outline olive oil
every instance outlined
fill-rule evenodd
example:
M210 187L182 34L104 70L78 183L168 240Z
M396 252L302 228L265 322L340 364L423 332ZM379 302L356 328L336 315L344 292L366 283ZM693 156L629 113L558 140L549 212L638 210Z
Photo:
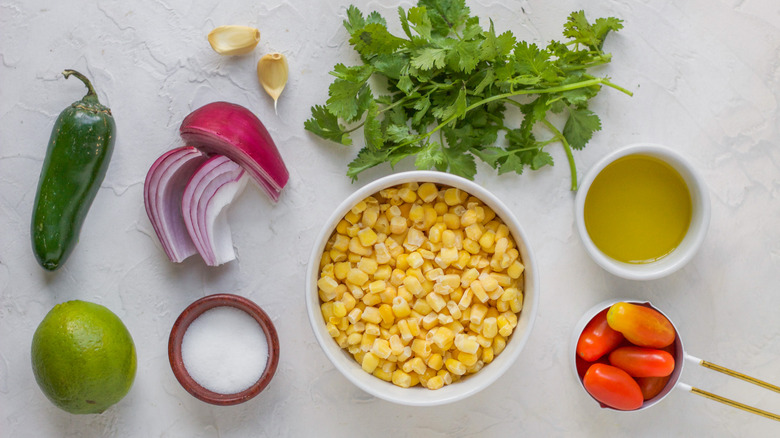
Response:
M619 159L606 166L595 178L587 194L584 207L584 222L590 238L599 249L607 255L619 261L636 264L653 262L672 252L680 243L687 232L692 217L692 201L685 181L670 165L653 157L642 155L630 155Z

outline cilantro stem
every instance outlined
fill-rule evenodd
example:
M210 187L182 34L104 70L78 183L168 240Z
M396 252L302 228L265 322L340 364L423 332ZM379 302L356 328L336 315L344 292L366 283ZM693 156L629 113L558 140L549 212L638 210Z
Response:
M563 134L550 122L546 118L542 118L541 121L549 130L553 132L555 138L562 142L569 164L571 176L571 191L576 191L578 187L577 171L571 147Z

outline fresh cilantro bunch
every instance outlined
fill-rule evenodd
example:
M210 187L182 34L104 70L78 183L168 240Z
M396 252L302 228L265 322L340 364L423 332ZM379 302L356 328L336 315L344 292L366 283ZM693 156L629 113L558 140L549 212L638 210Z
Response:
M348 8L344 26L350 35L350 43L361 56L362 65L350 66L336 64L331 74L337 78L330 86L327 104L312 106L312 118L305 122L305 128L321 137L346 145L352 145L352 133L362 126L365 145L348 167L347 175L355 180L360 172L385 162L394 165L406 157L414 156L416 168L446 171L472 179L476 172L475 158L483 160L502 174L508 172L522 173L526 166L534 170L554 163L545 146L561 142L566 152L571 170L572 190L576 190L577 178L572 149L582 149L601 126L600 118L588 109L588 101L606 85L631 95L628 91L612 83L605 77L591 76L586 69L611 62L611 55L602 50L607 33L622 29L622 21L616 18L598 18L592 25L581 11L572 13L564 26L565 42L552 41L544 48L516 39L511 32L496 33L491 19L488 30L481 27L478 17L472 17L464 0L419 0L417 6L406 11L399 6L398 14L405 37L395 36L388 31L385 19L377 11L365 16L353 5ZM507 105L517 106L525 117L512 127L504 123ZM560 129L548 120L548 113L566 113L566 124ZM540 140L535 133L541 125L550 135ZM500 132L504 134L503 148L497 144Z

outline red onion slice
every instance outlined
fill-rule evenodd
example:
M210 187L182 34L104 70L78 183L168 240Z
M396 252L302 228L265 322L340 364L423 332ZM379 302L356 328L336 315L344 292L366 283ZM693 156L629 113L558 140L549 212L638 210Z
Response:
M243 190L247 181L246 173L243 168L225 156L216 155L205 162L195 171L187 185L182 196L181 214L195 247L208 266L217 266L235 259L231 233L227 220L227 207Z
M265 191L274 202L278 201L282 189L289 179L289 173L273 140L261 121L250 111L242 106L226 102L213 102L195 110L184 119L180 128L180 134L187 144L194 146L207 153L225 155L243 167L249 174Z
M207 156L194 147L184 147L168 151L157 159L150 168L144 181L144 203L147 214L165 253L172 262L178 263L196 253L196 248L187 230L181 214L181 201L185 187L191 176L200 165L206 161Z

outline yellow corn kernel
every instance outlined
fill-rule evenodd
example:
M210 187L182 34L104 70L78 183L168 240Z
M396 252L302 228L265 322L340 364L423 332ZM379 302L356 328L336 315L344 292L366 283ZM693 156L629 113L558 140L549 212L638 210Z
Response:
M454 206L465 202L469 195L465 192L457 188L449 188L445 190L444 199L445 203L449 206Z
M456 375L461 376L466 373L466 368L463 363L462 363L456 359L450 358L445 361L445 366L449 372Z
M457 360L467 367L470 367L476 364L480 357L480 354L473 354L469 353L459 352L457 358Z
M479 303L475 303L471 308L470 317L469 321L473 324L481 324L487 312L487 307L483 304Z
M407 290L415 296L419 296L423 292L423 288L421 283L416 277L412 276L406 276L403 280L403 284Z
M439 251L439 256L435 260L440 267L445 268L451 265L452 263L457 261L459 256L457 248L453 247L448 247L446 246Z
M343 252L346 252L349 246L350 238L345 235L341 234L337 234L334 241L332 248L333 249Z
M433 310L428 302L422 299L417 299L411 309L421 315L426 315L432 312Z
M479 279L483 287L486 292L490 292L494 291L498 288L499 284L495 277L489 274L484 273L480 275Z
M335 263L333 272L335 279L342 280L346 279L347 274L351 268L351 264L348 262L340 262Z
M430 356L426 362L427 366L430 368L438 371L438 370L442 369L444 362L441 354L435 353Z
M395 317L391 306L387 304L383 304L379 306L379 311L383 324L388 325L394 323Z
M373 246L377 241L377 235L372 228L364 228L359 231L357 236L362 246L367 247Z
M392 355L397 356L403 353L404 345L399 335L398 334L394 334L390 336L388 341L390 346L391 352Z
M410 346L405 346L402 353L397 356L397 361L398 363L402 363L408 360L412 355L412 351Z
M336 227L336 232L341 235L346 235L347 231L347 229L350 225L346 220L342 219L343 220L340 220Z
M407 221L405 217L399 216L393 216L390 220L390 232L394 234L402 234L407 231Z
M369 373L373 373L378 366L380 361L378 357L370 352L368 352L363 356L361 365L363 370Z
M498 333L497 318L493 317L488 317L483 320L482 329L482 335L486 338L491 338L495 337Z
M438 324L441 325L446 325L453 322L454 320L452 316L445 313L441 313L437 315Z
M462 333L455 336L454 340L454 344L457 349L463 352L471 354L475 354L480 346L477 340L476 336L468 335Z
M409 213L409 220L416 226L420 227L424 224L425 218L425 212L423 206L419 204L415 204L410 207Z
M382 359L387 359L391 353L391 349L388 341L383 339L376 338L370 351L369 352Z
M333 303L332 312L333 312L333 316L339 318L346 316L347 312L346 307L343 302L339 301L337 301Z
M402 285L406 275L404 270L398 269L400 268L395 268L392 272L389 280L391 284L397 287L399 287Z
M458 303L458 307L462 310L464 310L470 308L472 300L473 294L472 288L468 288L463 294L461 298Z
M422 266L424 261L423 257L422 256L419 251L414 251L407 256L407 262L411 268L418 268Z
M388 265L380 265L377 269L373 276L373 280L383 280L387 282L390 279L392 271L392 267Z
M411 370L416 373L419 374L424 374L427 370L427 366L424 360L420 357L415 357L409 361L411 364Z
M508 302L516 298L520 292L519 292L518 288L510 287L505 289L503 293L499 299L502 301L504 301Z
M443 215L443 222L449 230L454 230L460 228L460 217L453 213L447 213Z
M479 223L475 223L464 228L465 236L469 239L475 241L479 241L485 231Z
M417 195L423 202L428 203L433 202L437 198L438 194L438 190L435 184L427 182L420 185L417 191Z
M474 297L476 297L480 302L484 303L488 301L489 297L484 288L482 281L478 279L472 282L470 288L473 293Z
M369 275L375 274L378 268L378 264L376 260L366 257L362 257L357 264L357 269Z
M383 242L374 244L374 249L375 259L376 263L380 264L384 264L388 263L393 259L387 248L386 244Z
M479 243L482 248L486 251L490 252L493 248L495 243L495 234L492 230L487 230L479 239Z
M434 292L426 294L425 300L433 310L433 311L437 313L441 311L446 305L446 300L440 295Z
M386 286L386 283L382 280L377 280L368 284L368 292L371 293L377 294L385 290Z
M338 287L338 282L335 281L335 279L329 276L323 276L318 280L317 284L320 290L328 294L334 293L336 288Z
M397 289L391 285L387 285L383 290L378 293L381 303L388 304L388 305L392 304L397 294Z
M467 209L464 213L460 218L460 224L461 228L466 228L477 223L478 220L476 211L473 209Z
M344 218L348 223L353 225L357 223L360 219L360 215L359 212L357 212L350 210L352 211L347 212L347 213Z
M409 328L408 322L405 318L398 321L397 325L399 329L399 333L403 341L406 343L410 342L414 337L411 332Z
M510 310L514 313L518 313L522 310L523 304L523 296L521 292L516 298L509 302L510 306Z
M438 314L432 311L424 316L422 321L422 325L425 330L430 330L438 324Z
M340 332L336 326L336 325L330 322L326 323L326 328L330 336L335 338L335 337L339 336Z
M374 340L376 339L376 335L372 335L367 333L364 333L362 338L361 339L360 347L361 351L365 353L369 352L371 348L373 345Z
M340 301L344 307L345 313L352 311L355 307L357 303L355 298L348 291L341 295ZM341 315L344 316L346 315Z
M388 382L391 382L392 378L392 373L385 371L380 367L377 367L372 374L374 376Z
M428 234L428 238L430 242L434 243L438 243L442 242L443 233L446 231L446 225L443 223L437 223L430 227Z
M348 321L353 324L361 320L362 316L362 312L363 312L361 308L355 308L349 312L347 316Z
M349 252L347 256L347 261L352 264L356 264L360 261L361 257L359 254Z
M405 388L409 388L412 384L412 379L410 375L406 373L401 370L395 370L392 374L392 383L400 387Z
M458 252L458 259L452 263L452 266L459 269L464 269L468 264L471 258L471 254L468 251L462 250Z
M425 234L421 231L415 228L412 228L408 230L403 246L405 248L409 251L414 251L421 247L426 239Z
M388 234L390 231L390 227L388 218L384 215L380 215L377 219L373 227L376 232L379 233Z
M380 328L377 324L371 323L366 323L365 325L364 334L372 336L372 339L380 336L381 332Z
M470 268L461 273L460 278L460 286L465 288L470 286L473 281L479 277L479 271L474 268Z
M357 286L362 286L368 281L369 277L367 273L357 268L351 268L347 274L346 280L351 283Z
M444 351L449 350L453 343L455 336L454 332L450 329L446 327L441 326L436 328L431 339L432 343Z
M419 325L419 318L407 318L408 324L409 329L412 335L416 337L420 334Z
M506 339L500 335L495 337L494 340L492 348L494 356L498 355L505 349L506 345Z
M403 298L398 296L393 299L392 304L392 311L396 318L398 319L407 317L411 312L410 308L407 301Z
M347 344L351 346L354 345L358 345L360 342L362 338L362 334L360 333L353 333L349 335L348 334L347 343Z
M353 253L361 256L366 257L371 256L373 252L373 248L363 246L359 238L354 236L350 241L348 250Z
M364 295L361 300L364 305L370 307L376 306L377 305L381 303L381 297L377 294L369 294L371 293Z
M446 303L446 306L450 316L455 320L459 319L460 318L462 313L458 305L454 300L451 300Z
M425 384L428 389L431 390L436 390L442 388L444 385L444 380L442 376L437 375L428 379Z
M509 237L509 231L508 227L504 224L500 223L496 231L496 239L498 240L502 238L506 238Z
M429 344L424 340L415 338L412 342L411 347L413 354L419 358L423 359L427 359L431 353L431 349Z
M480 360L485 364L487 364L493 361L494 357L494 352L492 348L483 348Z
M378 308L373 307L369 306L364 309L361 316L361 320L362 320L368 323L378 324L382 321L381 315Z

